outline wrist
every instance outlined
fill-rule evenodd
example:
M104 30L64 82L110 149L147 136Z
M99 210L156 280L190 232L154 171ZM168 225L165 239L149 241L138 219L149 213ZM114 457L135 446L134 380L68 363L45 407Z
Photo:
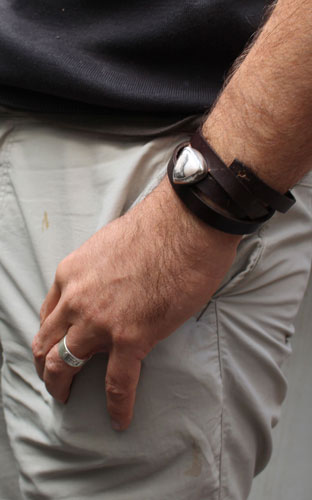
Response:
M161 194L170 214L171 223L176 227L177 234L184 235L185 240L189 242L188 246L193 248L196 254L201 255L205 261L205 255L211 244L211 238L215 241L217 245L228 245L235 249L238 245L242 237L241 235L227 233L219 230L202 221L192 213L176 194L171 185L167 176L166 176L157 188Z

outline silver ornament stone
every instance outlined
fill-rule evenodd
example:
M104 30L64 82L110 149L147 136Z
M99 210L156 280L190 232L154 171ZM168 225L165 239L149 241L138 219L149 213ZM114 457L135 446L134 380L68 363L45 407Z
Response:
M202 155L198 151L189 146L184 147L177 160L173 170L173 182L176 184L189 184L196 183L207 175L208 169L205 161Z

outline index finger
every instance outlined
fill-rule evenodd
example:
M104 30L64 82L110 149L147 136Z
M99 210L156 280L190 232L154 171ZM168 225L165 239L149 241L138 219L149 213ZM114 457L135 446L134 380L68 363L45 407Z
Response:
M136 391L139 379L141 367L141 361L133 356L114 347L110 352L106 377L106 399L108 412L111 418L113 430L124 430L129 426L132 419L134 407Z

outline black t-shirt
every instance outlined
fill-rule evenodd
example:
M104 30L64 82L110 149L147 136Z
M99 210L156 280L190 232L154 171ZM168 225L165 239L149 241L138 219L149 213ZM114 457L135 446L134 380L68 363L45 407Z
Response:
M102 0L1 0L0 5L0 104L17 108L41 111L112 110L184 114L201 112L211 106L232 63L260 24L268 0Z

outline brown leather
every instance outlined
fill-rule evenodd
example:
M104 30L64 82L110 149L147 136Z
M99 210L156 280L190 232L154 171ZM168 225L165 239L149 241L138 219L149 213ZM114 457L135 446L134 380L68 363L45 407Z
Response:
M268 212L268 208L258 200L256 196L242 183L238 180L234 172L227 167L209 145L202 135L200 130L195 133L191 139L191 146L200 152L204 157L207 163L209 173L227 193L231 200L235 202L247 215L250 219L254 219L265 216ZM196 185L199 190L203 190L206 183L206 178L196 184Z
M264 215L263 208L267 211L268 207L280 212L286 213L296 201L290 190L283 195L269 186L263 181L247 166L235 159L228 168L203 137L201 129L199 129L193 136L191 140L191 146L201 152L208 163L210 173L227 192L233 201L240 203L240 207L252 218ZM197 188L201 189L200 182ZM205 179L200 181L204 183ZM244 188L243 192L240 187Z
M168 165L168 176L174 190L187 207L198 217L206 223L215 228L224 232L232 234L249 234L254 232L267 220L273 215L274 210L269 210L265 216L254 220L242 220L223 212L222 208L218 209L209 205L207 200L203 201L200 196L200 192L197 188L197 184L193 185L187 185L175 184L173 181L173 170L180 147L176 148Z
M173 188L181 199L193 213L205 222L222 231L233 234L248 234L253 232L274 214L275 210L285 213L295 202L295 198L289 191L284 195L274 190L260 179L252 170L235 159L228 168L213 150L204 138L200 129L191 138L190 145L202 154L207 164L208 174L205 178L191 185L175 184L172 177L173 171L179 152L186 144L182 144L176 148L168 166L168 175Z
M290 191L287 191L284 195L278 192L266 184L258 177L254 173L250 168L235 159L229 168L234 172L238 180L246 186L257 198L262 200L267 205L282 213L286 213L296 201L294 197Z

